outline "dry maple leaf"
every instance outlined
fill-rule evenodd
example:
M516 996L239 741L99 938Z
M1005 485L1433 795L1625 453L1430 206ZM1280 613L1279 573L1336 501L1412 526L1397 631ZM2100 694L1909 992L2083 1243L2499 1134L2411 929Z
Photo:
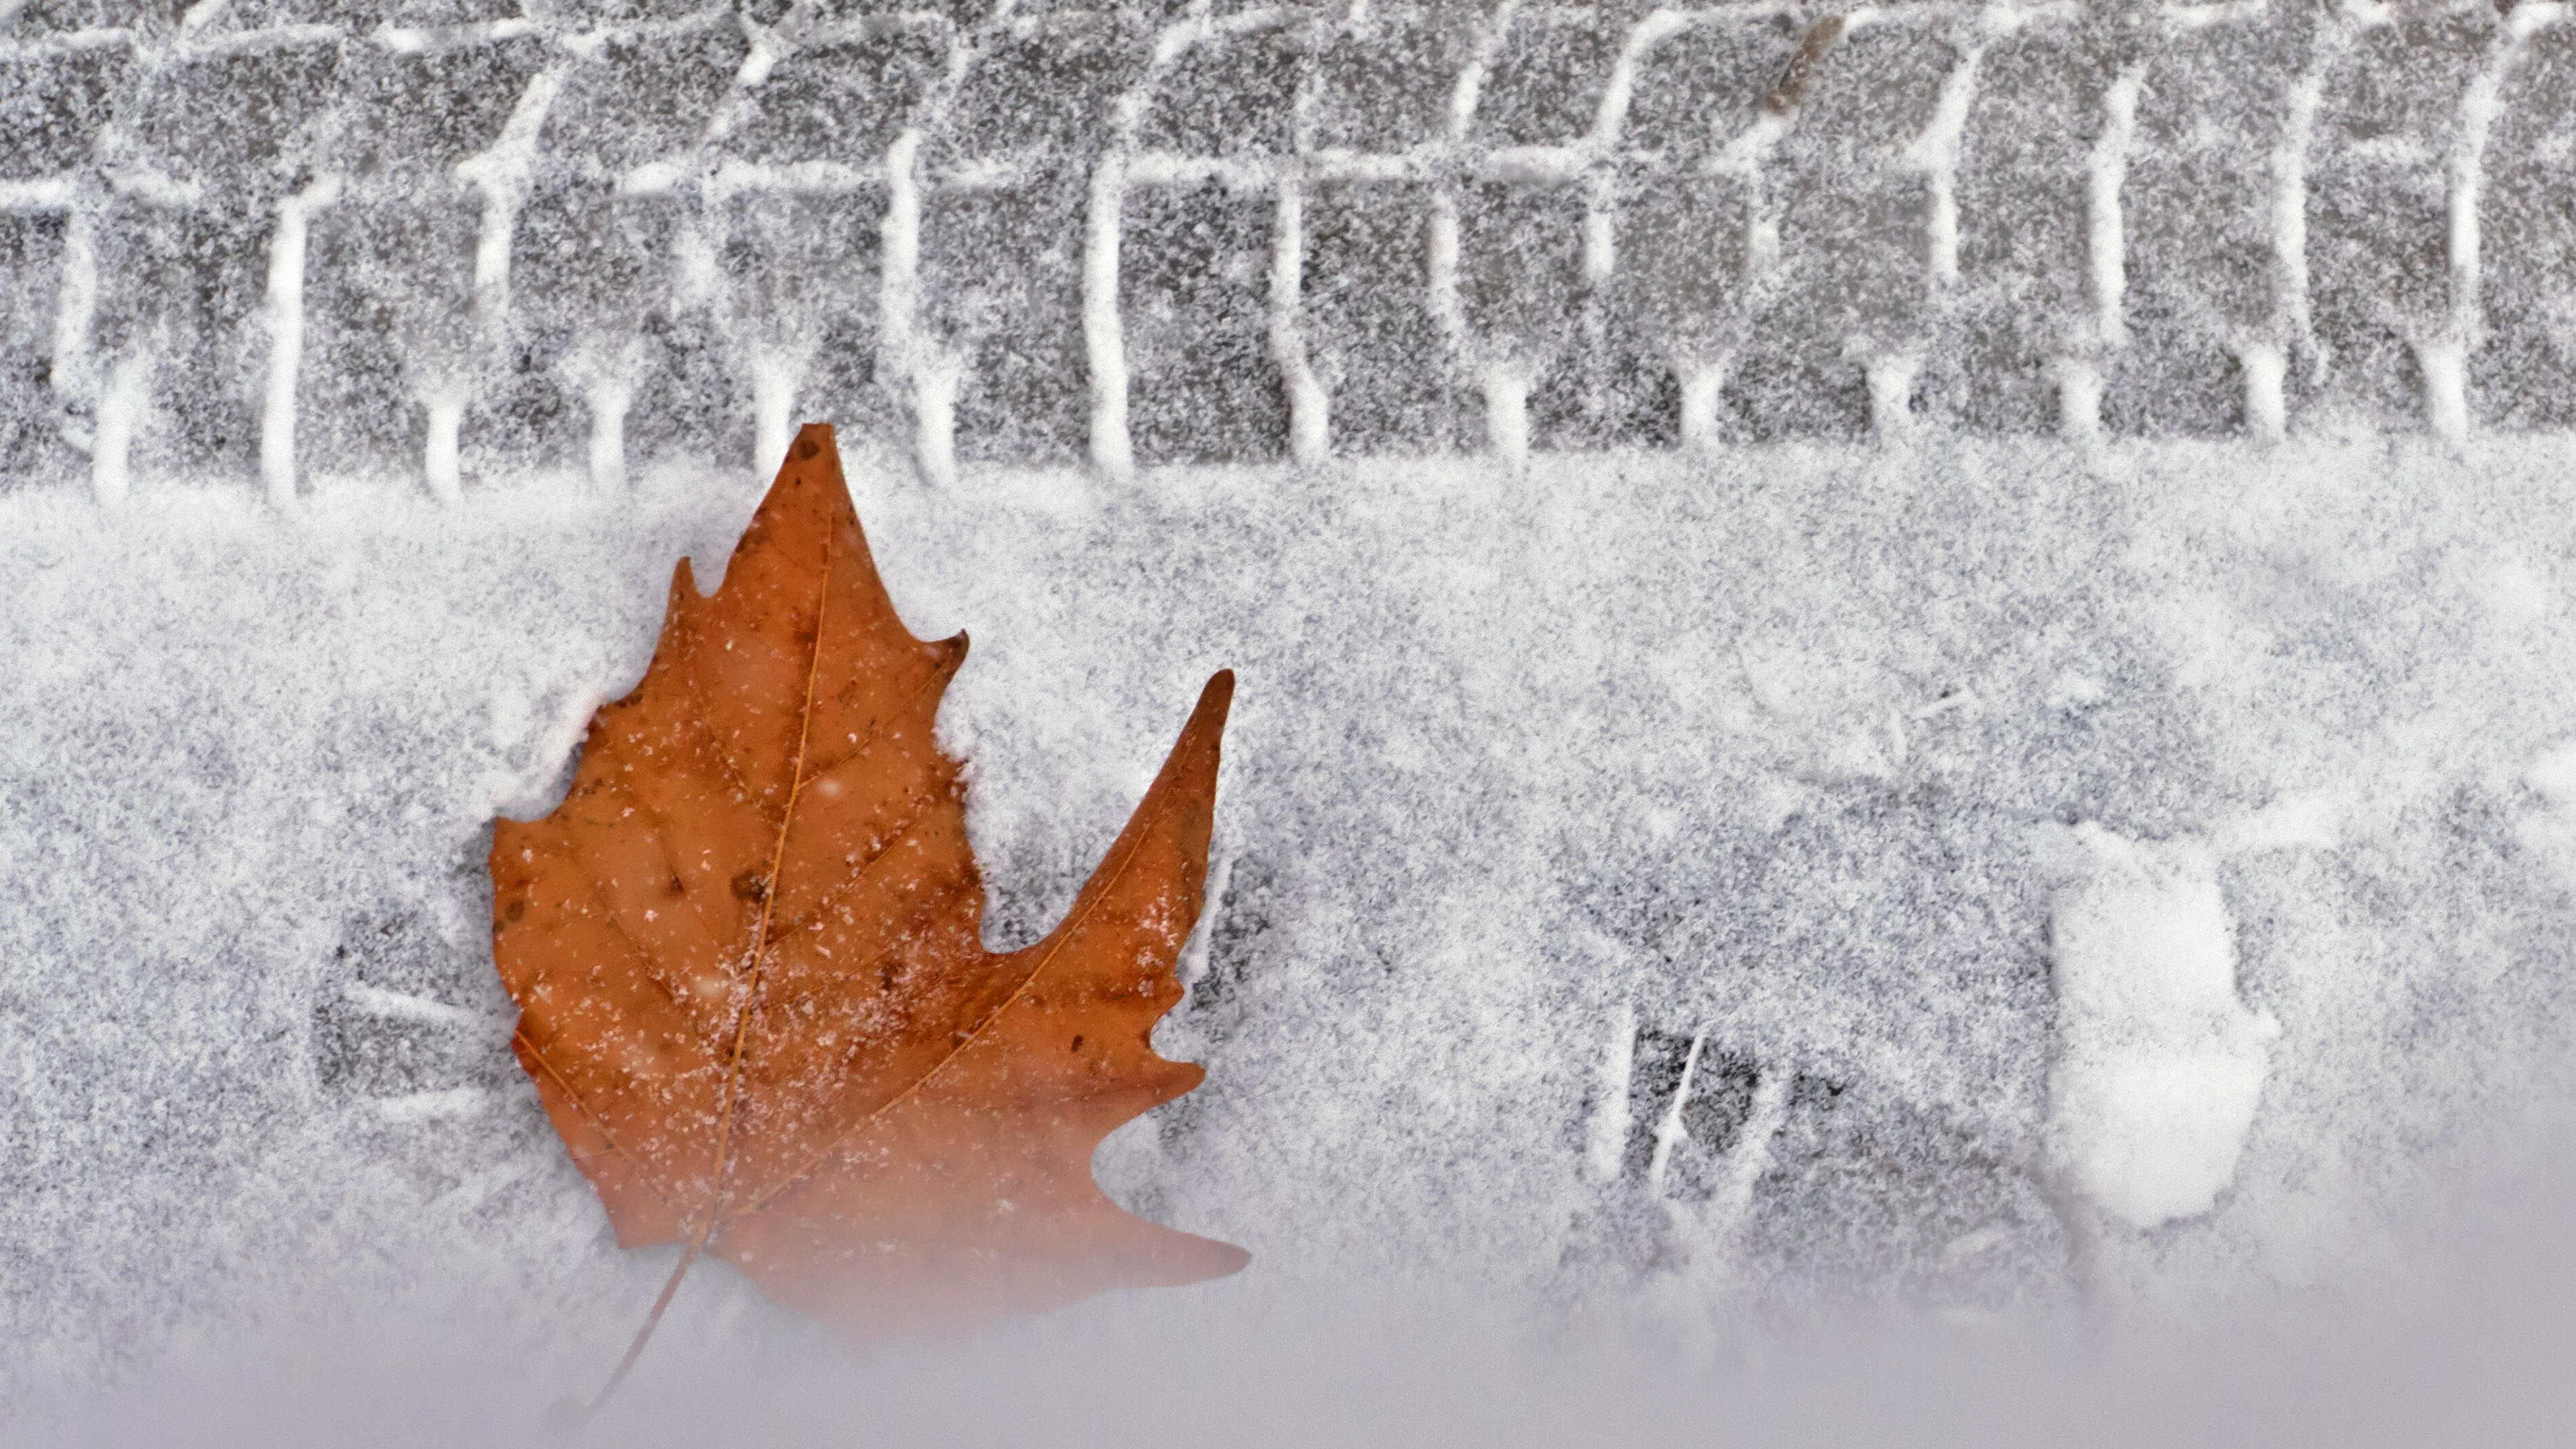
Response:
M1089 1159L1110 1129L1197 1086L1202 1069L1155 1056L1147 1035L1182 993L1173 964L1199 913L1230 672L1212 678L1162 770L1060 926L1028 949L993 955L981 946L982 883L968 842L960 767L934 741L934 713L968 641L918 641L902 625L871 562L828 426L805 427L711 597L679 563L656 655L638 688L593 717L574 784L560 807L539 822L498 821L492 855L495 961L522 1013L513 1044L558 1130L606 1205L621 1246L689 1245L627 1362L701 1250L732 1262L776 1300L861 1333L944 1325L1061 1305L1113 1287L1185 1284L1238 1270L1243 1251L1133 1218L1098 1190Z

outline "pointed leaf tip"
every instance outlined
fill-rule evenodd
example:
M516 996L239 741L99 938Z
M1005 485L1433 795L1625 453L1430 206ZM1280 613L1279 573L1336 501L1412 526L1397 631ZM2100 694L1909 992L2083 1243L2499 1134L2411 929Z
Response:
M1214 737L1220 736L1229 717L1236 676L1231 669L1223 669L1214 674L1207 682L1183 730L1183 742L1208 735L1213 746Z
M1216 671L1203 688L1199 709L1215 711L1221 718L1229 709L1235 686L1235 674L1231 668Z
M791 445L788 456L794 462L812 462L826 454L830 454L830 461L837 467L838 460L835 430L831 424L819 422L809 422L800 427L797 437Z

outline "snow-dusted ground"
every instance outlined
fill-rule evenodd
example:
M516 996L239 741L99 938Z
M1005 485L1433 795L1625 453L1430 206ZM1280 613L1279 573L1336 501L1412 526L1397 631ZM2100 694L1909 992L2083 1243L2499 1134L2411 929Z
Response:
M1208 1063L1209 1085L1103 1148L1100 1173L1136 1209L1253 1249L1246 1275L1186 1293L1118 1297L956 1345L852 1354L700 1268L612 1432L826 1437L854 1403L890 1438L1107 1438L1151 1401L1145 1438L1542 1440L1730 1429L1889 1437L2411 1434L2472 1414L2502 1441L2576 1301L2556 1234L2576 947L2576 11L2554 0L2433 4L1337 5L411 0L0 0L0 1396L19 1427L131 1440L350 1438L389 1414L430 1439L512 1437L597 1380L669 1262L619 1253L513 1066L484 936L487 821L544 808L588 710L641 670L674 558L712 577L797 418L837 420L884 573L917 632L976 635L942 725L971 766L997 942L1042 929L1126 814L1208 671L1238 669L1209 918L1163 1049Z
M1237 1280L1077 1310L985 1341L1041 1377L1110 1335L1229 1384L1268 1359L1341 1383L1355 1343L1407 1344L1428 1380L1540 1395L1482 1336L1534 1335L1559 1365L1728 1364L1826 1323L1898 1312L1960 1342L2119 1342L2143 1323L2380 1319L2457 1267L2567 1089L2576 926L2576 541L2563 444L2368 443L2070 449L1937 438L1914 447L1187 471L983 474L934 490L892 458L854 456L853 485L892 592L918 634L975 633L941 727L973 766L972 822L1006 940L1050 922L1133 802L1210 669L1241 672L1219 807L1216 901L1191 996L1157 1041L1210 1067L1209 1085L1105 1146L1102 1179L1138 1210L1254 1251ZM584 1388L649 1299L667 1254L621 1254L513 1065L485 938L487 820L543 809L588 709L641 671L674 558L722 559L761 481L713 467L654 475L626 498L537 481L454 508L357 484L323 489L283 516L237 488L162 488L115 508L35 491L0 499L0 791L0 1284L10 1397L24 1406L211 1373L253 1423L308 1374L419 1406L418 1380L490 1383L473 1415ZM739 1376L768 1354L824 1385L840 1352L710 1267L681 1296L643 1401L685 1419L688 1363ZM945 1367L868 1358L874 1402L928 1408ZM1476 1304L1456 1345L1403 1325L1453 1299Z

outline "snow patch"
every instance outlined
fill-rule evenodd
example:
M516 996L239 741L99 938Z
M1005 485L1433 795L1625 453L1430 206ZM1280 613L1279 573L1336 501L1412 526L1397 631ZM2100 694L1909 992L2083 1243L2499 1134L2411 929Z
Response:
M2576 806L2576 740L2551 747L2537 758L2526 773L2524 782L2552 805L2562 808Z
M2089 822L2067 831L2081 875L2051 903L2050 930L2058 1008L2058 1048L2050 1079L2051 1138L2058 1165L2087 1198L2118 1219L2141 1229L2207 1212L2232 1180L2259 1102L2277 1021L2246 1008L2237 996L2230 922L2216 877L2216 853L2203 844L2136 842Z
M2340 844L2344 819L2354 806L2347 796L2336 793L2293 794L2221 828L2214 841L2221 855L2260 850L2304 848L2331 849Z

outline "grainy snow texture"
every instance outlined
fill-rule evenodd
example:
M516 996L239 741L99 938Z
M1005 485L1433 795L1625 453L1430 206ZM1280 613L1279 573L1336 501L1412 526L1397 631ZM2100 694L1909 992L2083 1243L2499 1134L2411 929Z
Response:
M1796 1318L1860 1300L2017 1323L2385 1282L2562 1083L2576 852L2563 764L2576 707L2557 455L2501 449L2475 460L2291 446L2256 473L2207 450L2082 466L2050 445L1700 462L1644 458L1167 473L1112 487L1064 471L930 491L890 461L855 480L891 588L916 631L977 633L942 726L974 766L973 823L1006 943L1050 922L1148 779L1195 681L1221 663L1244 680L1220 798L1217 905L1191 996L1158 1041L1210 1066L1210 1084L1103 1149L1103 1180L1142 1212L1253 1248L1251 1272L1192 1296L1216 1314L1343 1287L1564 1304L1723 1347L1753 1313ZM164 488L115 511L34 493L7 501L6 1056L1 1286L17 1377L125 1374L238 1329L375 1304L490 1315L571 1365L606 1359L667 1263L620 1253L509 1060L485 935L487 818L544 802L587 710L641 670L673 557L721 558L759 482L690 471L613 502L531 485L465 509L352 489L278 518L248 493ZM2124 1062L2188 1069L2203 1100L2268 1062L2252 1121L2201 1126L2119 1093ZM2076 1111L2200 1156L2150 1179L2052 1155ZM676 1309L710 1335L771 1313L712 1270ZM2113 1101L2051 1110L2051 1070L2111 1080Z
M487 939L489 819L547 809L590 709L641 673L676 557L711 583L796 421L835 421L883 574L916 634L975 633L941 726L970 769L997 947L1050 925L1140 792L1208 672L1238 669L1206 923L1159 1049L1206 1063L1210 1083L1104 1147L1101 1178L1138 1212L1253 1249L1242 1278L1149 1301L1119 1297L978 1342L1036 1380L1113 1341L1199 1377L1156 1402L1170 1436L1404 1437L1402 1413L1315 1416L1219 1391L1257 1365L1379 1405L1405 1396L1334 1355L1386 1343L1515 1404L1564 1379L1466 1363L1486 1326L1639 1364L1746 1362L1819 1320L1918 1318L1951 1335L2120 1334L2251 1305L2335 1319L2446 1271L2571 1088L2576 920L2576 22L2565 5L1376 6L301 3L0 0L0 1392L28 1421L169 1380L172 1408L104 1422L109 1439L185 1436L201 1375L259 1437L269 1384L326 1440L339 1394L435 1404L458 1437L507 1435L610 1361L670 1260L620 1252L514 1066ZM710 1268L684 1290L654 1361L839 1373L844 1352ZM974 1392L911 1349L866 1360L881 1423L930 1425ZM630 1426L731 1424L646 1375ZM419 1383L505 1383L487 1425ZM1546 1413L1442 1419L1446 1430L1545 1437Z

